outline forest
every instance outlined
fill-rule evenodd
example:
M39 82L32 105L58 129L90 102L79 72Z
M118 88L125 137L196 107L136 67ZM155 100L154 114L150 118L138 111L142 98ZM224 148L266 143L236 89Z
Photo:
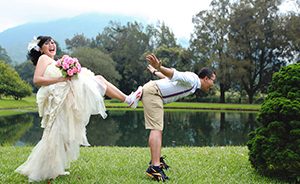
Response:
M229 103L261 103L264 98L273 74L284 66L300 62L300 21L299 12L287 12L283 14L279 10L280 0L270 0L266 1L254 0L241 0L237 1L223 0L213 0L209 9L201 11L192 18L194 30L190 37L189 44L186 48L179 44L172 30L163 22L159 22L155 25L144 25L138 22L128 22L125 26L117 22L112 22L101 32L93 38L87 38L84 33L75 35L71 38L65 40L66 49L62 49L57 42L57 58L67 54L77 58L83 66L89 68L96 74L102 75L125 92L128 93L150 80L156 79L147 69L147 63L144 56L149 53L155 53L161 60L164 66L175 68L180 71L191 71L196 73L204 66L213 68L217 75L216 88L208 94L195 95L184 99L184 101L198 101ZM17 65L12 65L12 61L4 48L0 46L0 97L12 96L16 99L20 99L37 91L37 87L32 82L34 67L29 60ZM17 72L6 72L11 70Z

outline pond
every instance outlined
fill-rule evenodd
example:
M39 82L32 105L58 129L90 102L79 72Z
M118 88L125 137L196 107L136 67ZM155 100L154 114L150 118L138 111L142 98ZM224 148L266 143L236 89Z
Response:
M164 117L165 125L165 129L163 133L163 146L214 146L237 145L245 145L248 140L248 133L257 127L256 119L257 113L251 112L237 112L195 111L166 111ZM98 116L92 116L87 127L87 136L89 141L92 146L123 146L127 147L132 146L147 147L149 131L144 129L144 122L143 111L114 111L108 111L109 116L105 120ZM6 144L19 146L30 145L35 145L41 138L43 129L40 126L40 118L37 113L26 113L17 115L5 116L0 117L0 145Z

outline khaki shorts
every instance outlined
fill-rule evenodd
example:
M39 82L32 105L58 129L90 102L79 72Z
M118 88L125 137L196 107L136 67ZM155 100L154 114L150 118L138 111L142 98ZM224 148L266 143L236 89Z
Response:
M163 118L164 114L163 103L162 99L161 94L155 82L154 81L150 81L144 85L143 88L143 93L142 100L141 100L143 104L144 110L145 128L148 129L163 130Z

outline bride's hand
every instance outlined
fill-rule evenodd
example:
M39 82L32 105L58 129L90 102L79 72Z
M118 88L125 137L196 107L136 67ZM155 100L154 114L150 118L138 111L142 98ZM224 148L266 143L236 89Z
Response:
M72 79L70 78L72 77L59 77L58 80L58 82L64 82Z

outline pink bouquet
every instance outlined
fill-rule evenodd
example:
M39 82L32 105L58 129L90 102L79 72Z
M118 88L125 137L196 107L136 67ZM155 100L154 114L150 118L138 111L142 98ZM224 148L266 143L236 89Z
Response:
M56 65L62 72L63 77L71 77L77 75L81 70L81 66L77 58L73 58L69 56L65 55L60 59L58 60Z

